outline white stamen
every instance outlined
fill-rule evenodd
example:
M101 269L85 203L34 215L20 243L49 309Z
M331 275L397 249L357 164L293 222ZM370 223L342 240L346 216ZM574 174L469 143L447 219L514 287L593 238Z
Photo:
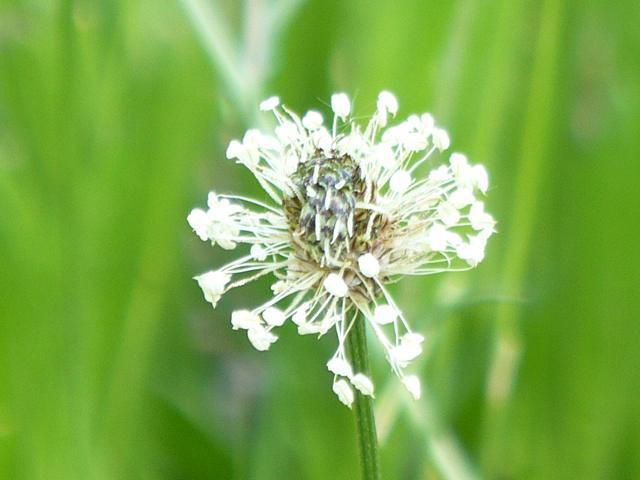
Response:
M335 273L330 273L325 279L323 283L324 288L332 295L339 297L345 297L348 292L348 287L342 278L342 277Z
M379 95L377 101L377 106L378 110L383 110L395 116L398 110L398 102L395 96L391 93L387 91L382 91Z
M342 379L337 381L333 385L333 391L338 397L340 401L348 407L351 408L354 400L354 394L352 390L347 381Z
M344 120L349 116L351 107L349 99L347 95L343 93L340 93L332 95L331 100L331 107L335 115L340 118Z
M259 316L247 310L241 310L232 312L232 316L231 321L233 330L243 329L247 330L261 326L261 321Z
M484 202L475 202L471 207L469 213L469 220L473 229L477 231L486 230L492 230L495 224L495 222L491 215L484 211Z
M350 379L353 386L357 389L364 395L373 396L374 390L374 386L370 378L362 373L358 373Z
M432 250L438 252L444 251L447 247L447 230L442 224L436 223L430 229L428 233L428 243L431 249Z
M397 193L403 193L407 190L410 185L412 181L410 174L406 171L400 170L395 172L391 178L389 184L391 190Z
M486 193L489 185L488 173L483 165L474 165L472 168L473 183L482 193Z
M267 252L262 246L258 244L253 244L250 250L251 257L258 261L264 261L267 257Z
M448 149L450 145L450 140L447 132L443 129L435 128L432 133L434 145L439 149L437 150L443 151Z
M327 362L327 369L334 374L339 376L343 376L349 378L353 376L351 365L347 361L342 358L334 357Z
M273 326L280 326L284 324L285 320L285 315L282 311L275 307L269 307L263 312L262 316L264 320L268 325Z
M236 140L232 140L229 144L226 151L226 159L233 159L238 158L238 160L244 151L244 148L240 142Z
M412 396L417 401L421 396L421 386L420 381L418 377L414 375L408 375L403 378L402 381L405 386L407 390Z
M211 271L196 277L195 278L203 292L205 299L215 307L218 301L225 290L225 287L230 280L230 275L219 271Z
M191 211L187 218L188 223L197 235L201 240L205 241L209 239L208 234L209 227L211 222L206 212L202 209L196 208Z
M308 130L313 131L317 130L321 128L323 123L323 118L321 114L315 111L308 111L305 115L302 120L303 126Z
M412 333L407 333L400 338L400 343L392 349L390 353L393 359L401 366L406 366L411 361L418 357L422 352L422 348L421 344L424 339L421 335Z
M299 326L305 324L307 320L307 311L309 308L309 303L306 303L297 309L292 317L292 321L297 325Z
M261 111L269 111L275 109L280 103L279 97L275 96L273 96L261 102L259 107Z
M452 193L449 199L450 203L457 209L463 208L473 203L475 198L471 189L463 187L459 189Z
M279 338L261 326L257 326L252 328L248 330L248 338L251 343L257 350L261 351L265 351L269 349L271 345Z
M441 203L437 210L437 214L439 219L447 226L452 226L458 223L460 219L460 213L450 202L446 201L446 202Z
M361 273L366 277L370 278L374 277L378 275L380 271L380 264L376 257L370 253L366 253L358 258L358 265Z
M397 320L398 314L393 306L386 304L376 306L374 313L374 319L377 324L384 325L393 323Z

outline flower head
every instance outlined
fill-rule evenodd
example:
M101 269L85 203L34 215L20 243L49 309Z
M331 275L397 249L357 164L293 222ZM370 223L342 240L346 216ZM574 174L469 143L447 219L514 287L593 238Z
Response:
M256 130L248 130L241 141L232 140L226 156L249 168L270 199L267 203L235 195L208 194L207 210L195 208L187 220L199 238L230 250L245 243L248 253L220 269L195 277L208 300L214 307L225 292L268 274L274 276L273 298L252 310L236 310L231 317L232 328L246 330L250 342L257 350L266 350L279 338L271 331L291 320L301 335L324 335L331 331L337 336L337 349L326 367L334 375L333 390L342 402L350 407L354 397L353 388L366 395L374 395L374 382L361 372L354 372L345 345L354 320L361 314L381 344L390 365L412 396L418 399L421 389L418 377L404 373L409 364L422 353L423 336L413 331L385 286L405 275L425 275L473 268L484 258L485 244L494 231L495 221L476 197L488 190L488 174L482 165L471 165L463 154L451 153L448 162L421 176L418 170L435 154L448 150L451 141L446 131L436 126L431 114L411 115L407 120L388 127L387 123L398 112L398 102L390 92L382 91L377 99L377 110L364 128L349 118L353 107L344 92L331 96L332 124L326 127L321 113L309 110L302 118L282 105L276 96L263 101L260 108L273 114L278 124L272 136Z

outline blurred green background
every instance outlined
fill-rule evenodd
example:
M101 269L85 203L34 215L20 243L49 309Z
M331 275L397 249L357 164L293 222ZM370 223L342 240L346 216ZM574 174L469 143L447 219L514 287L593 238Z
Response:
M0 5L0 477L4 479L357 479L358 463L351 413L334 398L324 364L332 351L332 339L318 342L287 327L269 354L257 352L229 324L230 310L257 302L268 295L268 281L231 293L212 311L191 277L225 261L230 256L199 241L185 222L189 209L204 204L209 189L260 194L247 171L223 158L227 142L265 119L256 115L258 100L275 93L296 110L325 107L332 91L345 91L354 96L357 114L369 115L382 88L398 94L401 117L428 110L450 131L454 149L489 167L492 185L486 202L499 223L484 263L474 272L404 280L394 291L414 326L430 338L420 369L426 395L414 403L385 366L381 352L373 350L383 471L386 479L640 479L640 250L637 246L640 209L640 4L636 1L396 0L392 2L317 0L175 1L3 0Z

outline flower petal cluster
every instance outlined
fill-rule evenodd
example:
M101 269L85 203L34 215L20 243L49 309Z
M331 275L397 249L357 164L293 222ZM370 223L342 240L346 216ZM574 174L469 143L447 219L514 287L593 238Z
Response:
M278 338L274 330L291 321L300 335L336 335L337 347L326 368L334 375L333 390L341 402L351 407L355 391L374 396L374 383L362 372L354 372L345 343L355 321L365 321L384 350L389 364L413 398L420 398L421 386L417 376L406 373L407 367L422 353L425 337L413 331L386 287L405 275L423 275L471 269L483 260L488 239L494 232L495 221L478 198L487 192L489 185L487 170L481 165L472 165L462 153L451 153L446 163L433 167L432 158L448 150L451 140L430 114L412 115L402 122L392 123L399 109L394 95L385 91L379 93L374 114L364 127L352 119L352 103L344 92L332 95L330 122L326 125L322 113L312 110L301 117L272 97L261 103L260 109L273 115L277 123L272 135L251 128L241 140L231 140L225 155L250 170L269 198L264 202L236 195L208 194L207 209L196 208L188 215L188 222L200 239L230 250L245 244L247 254L224 266L195 277L206 298L214 307L224 293L265 275L273 276L272 297L262 305L232 312L232 329L243 330L256 350L267 351Z

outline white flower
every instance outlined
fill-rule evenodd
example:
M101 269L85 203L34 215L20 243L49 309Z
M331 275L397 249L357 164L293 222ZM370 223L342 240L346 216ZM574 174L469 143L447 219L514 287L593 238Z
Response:
M244 249L244 255L219 269L196 277L207 301L215 305L225 292L268 274L275 276L271 298L260 307L232 312L232 328L246 330L249 340L257 350L266 350L278 339L273 331L291 319L300 335L336 334L337 347L326 368L335 376L333 390L344 404L351 406L355 394L374 395L373 380L363 373L354 373L346 346L354 321L365 322L381 346L391 368L414 398L420 397L420 383L417 377L404 371L422 352L423 337L414 331L393 300L387 285L403 276L425 275L473 268L484 258L487 242L496 227L480 196L488 190L488 174L483 166L470 164L465 155L454 152L446 163L423 172L437 154L450 147L449 136L427 112L387 126L387 122L399 112L397 98L384 90L377 98L375 113L366 125L359 125L351 115L351 101L344 92L331 96L331 125L324 126L322 113L310 109L302 118L280 104L276 96L262 102L260 108L273 114L277 125L270 134L250 128L240 140L231 140L226 155L251 171L269 199L265 202L234 195L209 194L206 209L194 208L186 219L199 238L226 249Z
M339 400L348 407L351 408L354 400L354 395L353 391L349 385L346 380L341 379L333 383L333 389L334 393L338 396Z
M195 278L203 292L205 299L215 307L220 298L225 291L225 287L230 280L230 275L220 271L211 271L196 277Z

